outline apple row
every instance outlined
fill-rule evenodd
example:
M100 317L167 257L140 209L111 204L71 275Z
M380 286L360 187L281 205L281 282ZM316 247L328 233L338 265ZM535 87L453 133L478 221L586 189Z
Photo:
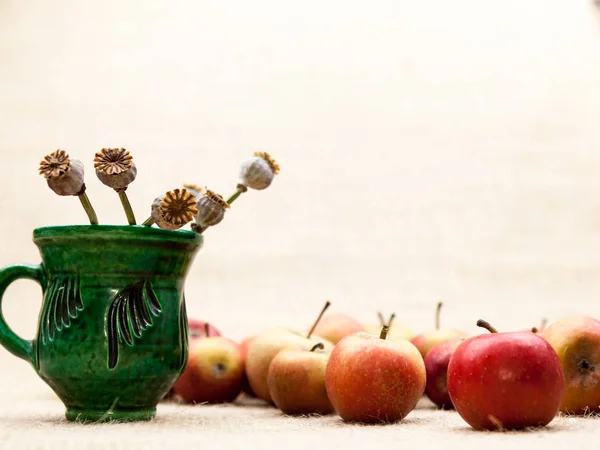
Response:
M439 328L440 302L437 307L435 329L415 336L408 328L394 322L393 314L387 322L380 314L380 324L364 325L345 314L326 314L328 302L307 334L284 328L274 328L246 339L240 344L222 336L219 331L203 322L191 319L188 364L170 393L186 403L217 403L234 401L241 392L263 400L290 415L337 413L345 422L392 423L400 421L410 413L424 394L441 409L455 409L464 420L475 429L495 430L545 426L559 413L578 414L600 411L600 369L596 370L600 354L600 321L586 316L566 317L540 329L500 332L483 319L476 324L487 331L470 337L461 330Z

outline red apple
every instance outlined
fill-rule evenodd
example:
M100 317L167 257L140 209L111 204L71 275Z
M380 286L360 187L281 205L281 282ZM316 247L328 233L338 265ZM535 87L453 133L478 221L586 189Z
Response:
M425 358L430 349L437 344L444 341L453 339L466 338L467 334L461 330L449 329L440 329L440 312L443 304L440 301L437 305L436 312L435 329L431 331L420 334L413 338L411 341L417 348L421 354L423 358Z
M188 318L188 341L191 345L192 340L203 338L207 336L221 336L220 331L210 324L206 322L193 318ZM172 387L168 392L163 399L166 400L170 400L174 398L175 392Z
M440 408L445 409L453 409L453 405L448 393L447 378L447 373L449 362L453 354L456 349L464 339L454 339L452 340L444 341L437 344L428 352L424 360L426 370L427 380L425 391L426 394L433 403Z
M188 403L216 403L229 402L235 400L241 391L244 372L241 353L238 344L231 340L224 337L207 337L199 339L191 339L189 345L188 361L182 374L173 387L174 393Z
M574 414L581 414L593 412L600 412L600 321L590 317L580 315L563 318L555 322L542 332L542 336L556 351L560 360L565 376L565 393L560 410L565 413Z
M365 331L365 328L355 319L345 314L338 313L338 314L325 315L319 322L314 331L315 334L322 337L335 344L348 335L361 331Z
M327 302L309 333L305 335L288 329L280 328L273 329L258 335L249 345L247 354L246 365L246 373L251 389L258 397L272 404L272 399L269 391L267 378L269 367L273 359L281 350L286 349L302 350L307 351L319 342L323 342L325 351L329 351L333 348L333 344L326 340L320 337L311 335L323 314L331 303Z
M256 397L256 394L252 390L248 381L247 375L245 370L248 351L250 345L254 340L257 336L251 336L244 339L239 345L244 366L244 379L242 385L242 391L247 395L251 397Z
M274 357L269 367L267 382L270 395L276 407L284 413L289 415L326 414L333 412L333 408L327 394L325 384L325 375L329 354L322 351L323 343L316 343L310 351L290 350L282 350Z
M189 339L199 338L206 337L208 332L208 336L221 336L220 331L210 324L206 322L193 318L189 318L188 321Z
M529 332L514 332L498 333L489 323L479 320L477 324L489 330L491 334L479 335L466 340L457 347L450 361L448 369L448 390L451 400L460 416L475 429L497 430L544 426L551 422L559 410L564 392L564 377L558 356L551 346L539 335Z
M413 344L406 340L385 340L388 329L387 325L382 328L380 336L363 332L356 333L341 340L335 347L330 356L326 371L326 387L329 398L336 411L344 421L368 423L389 423L399 421L412 411L424 392L426 381L425 367L421 356Z

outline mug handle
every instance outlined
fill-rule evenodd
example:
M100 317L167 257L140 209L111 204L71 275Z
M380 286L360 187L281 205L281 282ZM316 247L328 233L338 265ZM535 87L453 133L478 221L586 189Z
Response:
M0 269L0 345L4 346L10 353L33 364L33 341L24 339L18 336L7 324L3 315L1 305L5 291L11 283L21 278L35 280L44 290L44 283L45 273L41 265L13 265Z

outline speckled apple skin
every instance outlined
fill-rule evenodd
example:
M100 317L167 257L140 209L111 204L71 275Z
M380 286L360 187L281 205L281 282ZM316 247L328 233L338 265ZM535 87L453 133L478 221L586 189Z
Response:
M558 356L551 346L541 337L530 332L508 332L479 335L466 340L459 345L450 360L448 368L448 389L451 400L460 416L475 429L497 430L544 426L551 422L559 410L564 392L564 377Z
M448 392L447 379L447 372L450 359L456 349L464 339L455 339L439 343L430 350L424 360L427 377L425 392L428 397L438 408L447 409L452 409L454 408Z
M600 321L586 316L571 316L557 321L541 332L541 336L546 339L558 354L565 376L565 393L561 407L562 412L570 414L582 414L592 412L600 412ZM587 365L585 368L577 367L585 360Z
M220 403L234 401L241 391L244 372L244 367L241 360L241 355L238 344L231 340L223 337L210 337L191 340L189 346L189 354L187 364L182 374L173 387L174 392L181 397L188 403ZM214 370L220 363L226 368L223 372Z
M463 338L467 338L469 336L464 331L452 329L439 329L416 335L411 341L417 348L424 359L428 352L437 344L444 341Z
M286 414L291 415L324 414L329 414L334 411L326 391L325 380L326 368L329 357L327 353L287 350L283 350L276 355L270 365L268 375L268 384L271 397L276 407Z
M336 411L344 421L368 423L390 423L400 421L412 411L424 393L426 378L424 362L419 352L413 344L405 340L384 340L375 335L363 332L359 332L344 338L334 348L330 356L326 371L326 387L329 398Z

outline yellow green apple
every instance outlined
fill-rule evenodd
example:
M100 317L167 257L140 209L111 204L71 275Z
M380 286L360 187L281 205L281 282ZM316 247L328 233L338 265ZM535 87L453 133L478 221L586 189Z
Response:
M271 403L273 403L269 390L268 383L268 375L269 367L274 357L282 350L287 349L304 351L308 351L319 342L323 343L324 351L328 352L333 348L333 344L327 340L319 336L313 335L314 330L326 310L331 303L327 301L320 314L308 334L304 334L285 328L274 328L258 335L249 343L246 358L246 374L250 387L257 397Z
M291 415L326 414L333 412L333 407L327 395L325 384L325 376L329 353L323 351L324 344L317 342L310 351L284 349L275 356L270 364L267 379L270 395L276 407L286 414Z
M541 332L541 336L551 345L558 355L565 375L565 392L561 406L561 412L569 414L582 414L594 412L600 412L600 321L592 317L581 315L576 315L563 318L553 323Z

